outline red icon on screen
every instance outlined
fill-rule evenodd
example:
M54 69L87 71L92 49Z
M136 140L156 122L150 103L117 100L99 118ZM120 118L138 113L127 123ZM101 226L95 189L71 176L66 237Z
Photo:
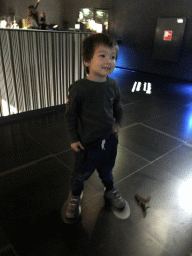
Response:
M164 31L164 40L171 41L172 37L172 31Z

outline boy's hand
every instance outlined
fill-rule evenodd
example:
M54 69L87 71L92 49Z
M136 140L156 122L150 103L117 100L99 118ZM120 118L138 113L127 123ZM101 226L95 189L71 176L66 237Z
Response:
M82 149L84 149L84 148L80 142L73 142L75 143L71 143L71 147L75 152L79 152L80 147Z
M119 129L120 131L120 126L117 124L115 124L114 131L113 129L114 134L118 135Z

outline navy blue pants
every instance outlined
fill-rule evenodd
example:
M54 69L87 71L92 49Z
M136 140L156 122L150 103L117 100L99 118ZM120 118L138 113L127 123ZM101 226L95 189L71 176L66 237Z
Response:
M74 194L80 195L84 188L84 183L93 173L96 168L102 182L106 188L113 188L113 181L112 170L115 164L116 157L117 153L118 139L117 135L112 134L104 140L100 140L100 141L83 150L81 148L79 152L75 152L75 167L71 181L71 189Z

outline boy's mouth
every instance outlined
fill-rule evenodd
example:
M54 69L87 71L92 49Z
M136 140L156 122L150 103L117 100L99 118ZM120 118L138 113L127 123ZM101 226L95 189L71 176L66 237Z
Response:
M108 67L103 67L103 69L110 70L112 68Z

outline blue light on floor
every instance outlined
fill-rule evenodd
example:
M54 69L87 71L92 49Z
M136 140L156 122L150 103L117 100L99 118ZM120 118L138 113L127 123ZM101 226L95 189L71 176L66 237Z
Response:
M180 84L182 83L178 84L172 87L174 87L174 91L175 89L178 93L187 95L192 96L192 83L190 84Z
M188 129L192 130L192 112L189 118Z
M187 137L191 134L192 134L192 108L191 108L186 112L185 123L185 133Z

